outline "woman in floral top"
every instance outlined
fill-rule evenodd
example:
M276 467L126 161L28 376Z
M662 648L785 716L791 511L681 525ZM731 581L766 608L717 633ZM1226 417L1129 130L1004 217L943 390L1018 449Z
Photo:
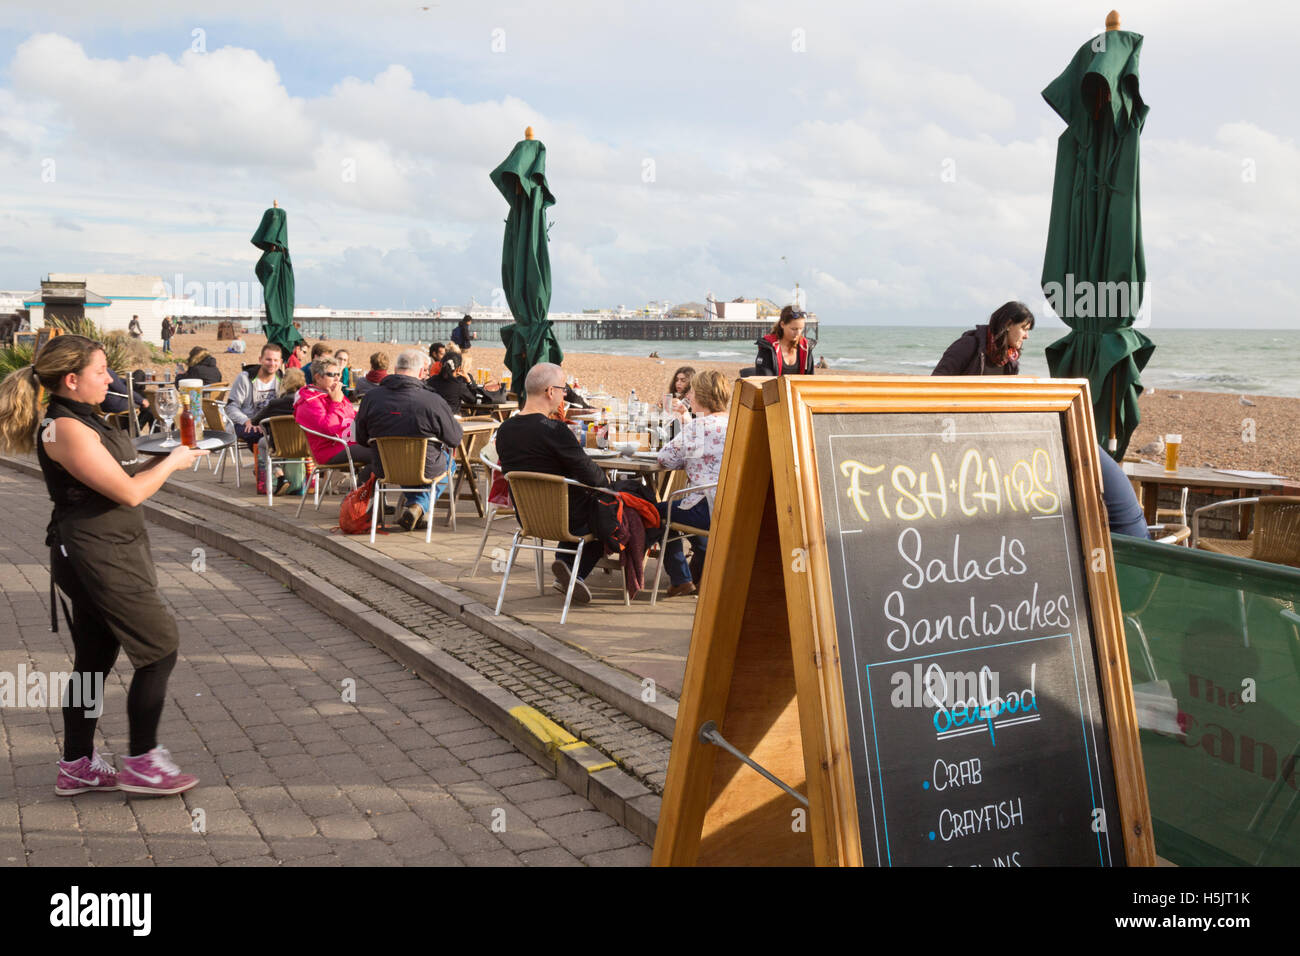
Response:
M687 423L679 434L659 452L659 465L669 469L685 468L688 485L694 486L717 483L720 472L726 435L732 383L721 373L714 370L694 374L688 399L696 417ZM715 489L684 496L674 503L672 518L674 522L704 529L709 528ZM666 597L696 593L696 586L684 556L681 538L671 542L663 559L671 581ZM691 536L693 554L692 561L698 576L707 546L707 536ZM659 504L661 516L667 518L667 502Z

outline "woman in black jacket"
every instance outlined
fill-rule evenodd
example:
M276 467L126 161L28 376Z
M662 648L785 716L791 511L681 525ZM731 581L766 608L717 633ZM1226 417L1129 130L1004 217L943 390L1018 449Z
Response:
M217 365L216 360L208 351L200 346L196 346L190 351L188 359L188 367L184 373L179 376L180 379L198 379L203 381L205 385L211 385L221 381L221 373Z
M755 363L755 373L759 375L814 374L813 343L802 336L805 323L805 313L789 305L782 309L777 322L769 333L756 340L758 351Z
M1019 371L1018 360L1035 322L1033 312L1021 302L1013 301L1005 304L993 313L987 325L978 325L972 330L966 332L948 347L932 374L937 376L984 375L1016 375Z

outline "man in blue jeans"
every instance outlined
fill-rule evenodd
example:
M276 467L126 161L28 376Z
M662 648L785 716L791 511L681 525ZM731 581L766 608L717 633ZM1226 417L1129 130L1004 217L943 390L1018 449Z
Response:
M433 438L442 444L429 442L425 470L428 476L448 472L449 479L454 476L453 452L462 439L462 428L441 396L423 387L429 363L425 353L409 348L398 355L389 374L363 397L354 425L354 440L367 446L372 438L392 436ZM430 506L430 492L404 492L405 506L398 525L408 531L416 527ZM372 468L382 477L382 464L377 454ZM435 493L446 487L445 481L435 485Z

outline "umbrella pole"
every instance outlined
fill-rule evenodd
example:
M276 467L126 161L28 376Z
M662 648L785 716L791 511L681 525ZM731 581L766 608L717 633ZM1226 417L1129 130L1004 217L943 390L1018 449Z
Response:
M1112 372L1111 389L1110 418L1109 429L1108 450L1113 453L1117 450L1118 445L1116 429L1116 384L1115 379L1116 375L1114 371Z

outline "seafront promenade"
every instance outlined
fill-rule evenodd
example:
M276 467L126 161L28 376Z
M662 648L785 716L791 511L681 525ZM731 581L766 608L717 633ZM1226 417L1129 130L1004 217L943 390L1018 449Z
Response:
M656 737L606 703L469 628L458 617L398 589L262 520L268 509L244 517L188 497L171 485L146 507L160 588L182 627L181 657L171 682L159 739L202 784L182 798L128 799L119 792L56 797L52 785L62 723L57 707L0 708L0 865L644 865L650 860L647 842L620 821L631 818L642 833L651 833L657 798L606 757L503 688L506 683L540 704L546 696L568 697L570 723L587 723L630 756L637 737ZM0 670L68 671L71 648L66 626L49 633L47 554L42 543L49 505L45 489L29 463L6 458L0 465L0 491L9 508L11 532L0 549L1 627ZM110 750L125 747L125 670L119 666L110 680L101 728ZM203 469L186 477L195 493L225 491ZM275 518L291 518L293 507L279 499ZM346 586L367 595L383 612L347 592ZM484 671L475 671L450 654L473 658Z

